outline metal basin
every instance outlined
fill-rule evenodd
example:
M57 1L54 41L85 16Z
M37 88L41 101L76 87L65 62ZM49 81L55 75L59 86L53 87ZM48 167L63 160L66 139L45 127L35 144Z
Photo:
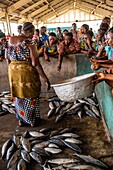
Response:
M63 101L72 102L78 99L90 96L93 93L94 89L94 83L93 85L92 81L95 75L95 73L91 73L87 74L84 75L80 76L79 76L66 80L63 81L56 84L52 84L51 87L53 87L58 97Z

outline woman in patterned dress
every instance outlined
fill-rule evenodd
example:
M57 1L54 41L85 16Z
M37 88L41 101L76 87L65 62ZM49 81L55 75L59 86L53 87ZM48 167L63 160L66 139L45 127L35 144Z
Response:
M19 126L22 126L24 123L33 126L37 125L40 121L39 99L40 89L41 91L41 85L39 75L39 73L44 80L46 84L48 89L50 88L50 84L48 79L43 70L40 64L37 51L37 47L36 46L32 41L33 36L34 32L34 27L31 22L27 22L23 24L23 34L19 36L14 36L10 38L9 44L6 53L6 59L8 64L9 62L9 67L8 71L9 75L9 81L10 85L11 95L15 100L15 105L17 118L19 119Z

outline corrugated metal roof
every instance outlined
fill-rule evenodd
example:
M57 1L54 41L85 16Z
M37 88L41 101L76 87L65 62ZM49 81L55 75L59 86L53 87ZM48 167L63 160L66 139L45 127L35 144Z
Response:
M68 11L73 9L75 10L77 9L85 11L91 14L97 15L101 17L108 16L110 17L113 16L113 1L111 0L18 0L0 0L0 19L1 21L5 21L5 16L6 12L8 13L10 21L13 22L22 23L26 21L36 21L34 22L42 21L46 21L53 16L57 17L60 16L62 11Z

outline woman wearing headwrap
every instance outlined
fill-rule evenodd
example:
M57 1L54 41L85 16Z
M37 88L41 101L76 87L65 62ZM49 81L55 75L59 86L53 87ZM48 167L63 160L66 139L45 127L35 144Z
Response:
M23 24L23 34L19 36L14 36L10 38L9 45L7 49L6 55L6 59L9 64L9 71L8 69L11 94L11 95L15 100L15 105L17 118L19 119L19 126L21 126L24 124L29 124L33 126L37 125L40 121L39 99L40 89L41 91L41 85L39 77L39 73L41 75L44 80L46 84L48 89L50 88L50 84L48 79L45 74L40 64L37 51L37 47L36 46L32 41L33 36L34 32L34 27L31 22L27 22ZM36 69L37 66L37 71Z

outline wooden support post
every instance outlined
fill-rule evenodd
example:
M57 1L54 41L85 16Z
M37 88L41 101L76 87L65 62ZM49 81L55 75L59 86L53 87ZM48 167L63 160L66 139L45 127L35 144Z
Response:
M6 23L7 31L10 35L11 33L11 29L9 17L8 13L6 12L5 16L6 20Z

